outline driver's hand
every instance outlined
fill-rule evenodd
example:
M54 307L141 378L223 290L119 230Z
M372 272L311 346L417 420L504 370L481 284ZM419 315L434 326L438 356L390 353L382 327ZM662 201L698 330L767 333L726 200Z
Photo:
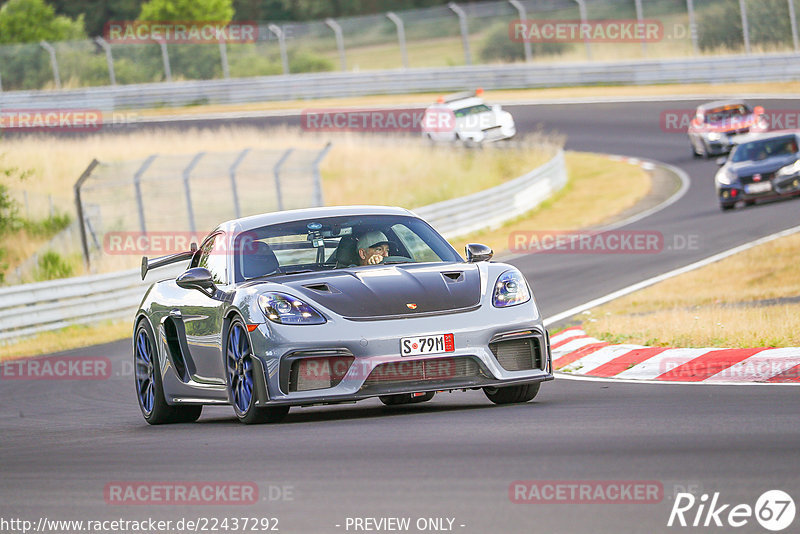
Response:
M381 254L374 254L366 261L371 265L375 265L381 263L385 257Z

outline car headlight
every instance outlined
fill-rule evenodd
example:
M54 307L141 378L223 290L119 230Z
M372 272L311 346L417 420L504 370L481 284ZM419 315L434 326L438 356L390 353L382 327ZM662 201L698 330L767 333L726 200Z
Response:
M736 177L733 173L726 169L722 169L717 173L716 178L718 182L723 185L730 185L734 181Z
M711 132L707 134L707 136L708 140L713 142L722 139L722 135L720 133L716 132Z
M791 176L795 174L800 173L800 159L791 164L783 167L779 169L776 173L777 176Z
M531 294L527 284L524 278L520 272L515 270L510 270L501 274L498 278L495 284L492 303L496 307L507 307L521 304L530 300Z
M322 324L326 322L325 318L315 309L303 301L297 298L286 294L278 293L267 293L259 296L258 303L266 318L273 322L280 324L290 324L294 325L311 324Z

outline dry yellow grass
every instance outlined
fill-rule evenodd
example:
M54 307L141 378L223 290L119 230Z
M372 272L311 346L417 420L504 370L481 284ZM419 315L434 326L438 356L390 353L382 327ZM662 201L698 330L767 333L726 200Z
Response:
M800 305L795 303L760 303L756 301L800 296L800 272L795 265L800 251L800 234L795 234L762 245L703 268L660 283L592 310L583 326L590 335L611 341L652 345L686 347L733 347L800 346Z
M66 205L57 206L70 213L74 211L72 203L74 183L94 157L107 162L143 158L151 154L189 154L201 151L237 151L245 147L257 149L286 149L291 147L320 150L328 140L333 142L332 149L321 165L325 200L329 204L377 203L414 207L487 188L515 177L545 162L554 151L537 145L542 142L559 141L555 138L532 136L526 150L507 150L493 145L481 150L454 150L449 146L428 146L418 137L363 136L345 133L322 135L282 127L269 130L252 128L224 128L214 130L154 131L96 135L83 138L61 138L34 136L4 140L2 150L7 164L34 171L24 183L7 184L36 190L40 194L52 194Z
M14 344L4 345L0 344L0 361L56 352L115 341L131 337L132 326L131 321L109 321L99 325L76 325L59 330L40 334L36 337L23 340Z
M452 241L457 250L462 251L467 243L478 242L492 247L496 254L506 253L511 245L510 237L514 232L568 230L595 226L634 205L650 191L650 181L647 173L638 166L619 161L613 161L602 155L572 152L566 152L566 158L569 180L566 187L528 214L497 229L476 233ZM597 184L604 184L601 188L593 187Z

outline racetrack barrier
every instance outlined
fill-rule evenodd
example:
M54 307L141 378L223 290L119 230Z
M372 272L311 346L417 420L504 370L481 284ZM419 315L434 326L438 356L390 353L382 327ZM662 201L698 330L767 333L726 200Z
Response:
M200 102L208 104L226 104L303 99L355 97L376 94L403 94L417 92L447 92L479 87L487 90L602 85L628 85L789 81L800 80L800 55L795 53L770 53L772 54L640 60L582 62L576 63L483 65L348 72L306 73L220 80L202 80L124 85L58 90L17 91L0 93L0 109L77 109L89 107L109 112L133 109L189 106Z

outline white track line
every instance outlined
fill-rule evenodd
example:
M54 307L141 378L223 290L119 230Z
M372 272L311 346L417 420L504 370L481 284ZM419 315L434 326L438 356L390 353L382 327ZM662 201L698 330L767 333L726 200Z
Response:
M750 249L765 243L800 232L800 225L757 239L716 254L691 264L628 286L555 315L544 319L544 325L546 326L571 317L585 311L660 282L722 260L733 255Z

